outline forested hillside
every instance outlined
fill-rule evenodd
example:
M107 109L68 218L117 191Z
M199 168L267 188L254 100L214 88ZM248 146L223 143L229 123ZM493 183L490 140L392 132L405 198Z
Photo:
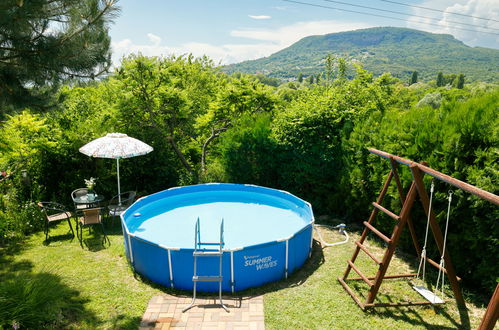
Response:
M463 73L468 80L493 81L499 81L499 50L467 46L450 35L442 34L436 34L404 28L384 27L306 37L292 45L268 57L227 66L222 69L226 72L261 73L271 77L282 78L296 78L301 72L304 76L317 75L324 70L324 59L328 54L332 54L336 57L341 57L351 62L357 61L363 63L365 68L376 76L386 72L405 80L409 79L412 72L417 71L421 80L435 80L439 71L445 74L458 73Z

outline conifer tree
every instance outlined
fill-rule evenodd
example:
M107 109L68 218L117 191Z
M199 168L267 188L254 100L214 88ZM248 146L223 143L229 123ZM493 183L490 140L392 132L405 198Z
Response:
M461 73L462 74L459 74L457 78L457 82L456 87L459 89L463 89L465 80L465 75Z
M7 107L44 105L49 94L62 81L73 78L80 79L91 79L105 72L110 64L110 38L108 34L108 25L117 12L116 0L1 0L0 5L0 108L2 112Z
M303 74L301 71L298 75L297 80L300 84L301 83L303 82Z
M418 82L418 72L416 71L415 70L412 74L411 78L410 85L414 84Z
M445 85L445 80L442 72L439 72L437 76L437 78L436 83L437 87L441 87Z

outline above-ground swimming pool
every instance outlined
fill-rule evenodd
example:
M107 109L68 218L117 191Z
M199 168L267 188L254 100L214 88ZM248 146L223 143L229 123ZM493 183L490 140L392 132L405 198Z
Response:
M222 218L224 243L222 261L222 290L227 291L237 291L285 278L292 272L304 264L311 251L314 218L311 205L307 202L287 192L258 186L233 184L203 184L169 189L142 198L136 202L121 215L124 237L126 255L136 271L152 281L167 287L188 290L193 288L193 277L195 234L195 224L199 217L201 241L219 242ZM203 276L218 275L220 258L197 258L197 275ZM196 285L198 291L213 292L218 290L218 283L208 282L201 282Z

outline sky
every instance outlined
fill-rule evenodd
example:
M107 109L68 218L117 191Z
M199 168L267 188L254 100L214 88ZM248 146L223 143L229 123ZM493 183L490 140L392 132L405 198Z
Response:
M131 53L140 53L147 56L168 56L172 54L178 55L191 53L196 56L207 55L218 64L229 64L268 56L309 35L318 35L381 26L407 27L435 33L448 33L468 45L499 49L499 0L336 0L294 0L290 1L274 0L118 0L121 11L110 28L113 52L113 65L118 66L121 58ZM440 10L436 11L401 5L392 1L423 7L427 7ZM474 32L483 27L495 34ZM383 11L351 6L347 4L377 8ZM392 19L375 15L395 17L399 19ZM399 12L406 15L387 12L386 11ZM475 16L460 16L453 13ZM359 13L338 10L343 9Z

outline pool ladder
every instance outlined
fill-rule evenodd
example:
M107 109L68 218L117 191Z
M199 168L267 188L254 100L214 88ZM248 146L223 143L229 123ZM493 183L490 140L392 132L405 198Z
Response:
M197 286L197 282L219 282L219 299L221 307L226 311L229 312L228 308L223 304L222 297L222 265L224 241L224 220L222 219L220 227L220 238L219 242L202 242L200 232L200 221L198 216L195 227L195 243L193 255L193 260L194 264L193 269L193 275L192 279L193 283L193 298L189 306L183 309L183 313L194 306L196 298ZM218 275L208 276L201 276L197 275L197 260L201 257L210 257L212 258L219 257L219 271ZM212 248L206 248L207 246Z

